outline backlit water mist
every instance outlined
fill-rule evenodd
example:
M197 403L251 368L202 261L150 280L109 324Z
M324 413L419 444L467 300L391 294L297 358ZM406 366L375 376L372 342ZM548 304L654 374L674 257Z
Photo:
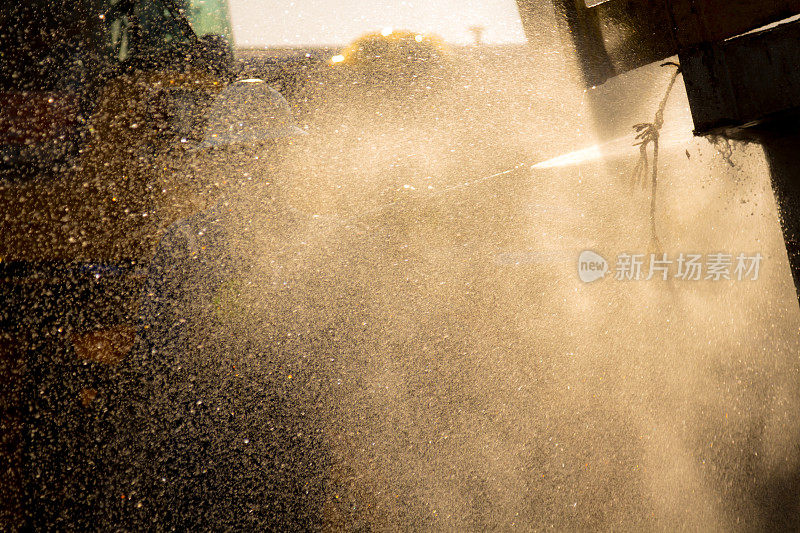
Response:
M293 143L284 162L252 168L249 160L226 167L227 181L252 181L224 203L237 231L239 260L249 265L220 322L229 328L200 334L235 341L225 356L249 369L249 378L280 390L324 451L326 486L321 520L330 528L471 530L586 529L745 530L797 525L800 476L798 358L800 320L766 164L758 146L736 146L728 157L706 139L694 138L681 81L669 101L662 138L656 221L660 251L654 247L649 224L650 190L631 186L631 176L639 154L629 129L634 123L651 120L670 74L656 68L629 75L616 102L628 102L616 117L617 142L598 137L591 93L584 93L564 59L536 63L524 53L487 53L471 58L447 95L423 101L412 97L386 106L343 84L337 101L310 101L316 112L299 115L311 134ZM676 280L614 280L613 261L621 254L657 253L676 259L682 254L762 254L758 280ZM590 284L579 280L576 261L583 250L592 250L613 264L607 278ZM278 202L311 221L285 225L271 211ZM197 362L210 385L231 368L210 360ZM192 353L212 357L199 340ZM223 398L236 390L210 387ZM267 185L248 179L272 174Z

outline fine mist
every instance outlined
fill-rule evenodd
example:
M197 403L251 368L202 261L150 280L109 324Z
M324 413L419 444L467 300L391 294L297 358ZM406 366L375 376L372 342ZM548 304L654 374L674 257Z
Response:
M202 334L235 340L237 356L251 361L252 378L281 389L324 449L327 489L322 519L330 529L412 530L611 529L634 530L747 530L797 527L800 480L798 358L800 321L767 168L758 146L736 146L728 153L703 138L693 138L681 80L676 87L665 118L656 217L660 251L654 247L649 222L649 191L630 184L638 154L632 136L615 144L596 137L591 97L579 87L577 74L557 49L536 59L528 50L510 49L463 50L459 68L427 95L335 81L305 99L297 117L311 135L293 141L279 162L222 166L223 182L244 184L224 200L236 229L238 259L249 266L224 321L229 328ZM580 282L576 262L582 250L593 250L611 262L619 253L760 253L764 258L758 280L653 280ZM654 67L643 82L627 85L631 124L652 119L669 75ZM601 156L535 170L533 164L597 143ZM305 222L285 225L277 214L286 209ZM270 358L257 362L269 346Z

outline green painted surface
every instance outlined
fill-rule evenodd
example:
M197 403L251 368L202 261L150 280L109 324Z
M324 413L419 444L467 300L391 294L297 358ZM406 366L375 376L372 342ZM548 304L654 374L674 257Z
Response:
M225 37L230 41L232 38L232 34L229 5L228 0L183 0L187 7L186 14L196 34L201 37L208 34L217 34Z

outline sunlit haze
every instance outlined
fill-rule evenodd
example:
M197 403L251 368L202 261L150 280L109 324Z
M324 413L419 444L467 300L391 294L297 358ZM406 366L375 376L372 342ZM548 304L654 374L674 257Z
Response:
M636 0L16 0L0 13L0 531L800 531L800 187L800 160L794 110L800 89L789 60L800 55L800 22L706 43L726 23L737 32L764 22L755 8L712 10L710 0L666 3ZM664 58L684 36L698 46L675 59Z
M236 46L243 47L344 44L369 31L378 31L388 27L435 33L451 43L471 43L474 38L469 28L473 26L484 26L483 41L487 43L524 42L524 33L514 0L422 1L380 0L376 1L352 0L325 3L312 0L281 1L249 0L230 0Z

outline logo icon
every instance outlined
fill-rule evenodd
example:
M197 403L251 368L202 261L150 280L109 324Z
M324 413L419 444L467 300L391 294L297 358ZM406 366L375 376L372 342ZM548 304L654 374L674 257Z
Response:
M602 256L590 250L586 250L581 253L578 260L578 273L580 280L588 284L604 277L609 271L609 264Z

